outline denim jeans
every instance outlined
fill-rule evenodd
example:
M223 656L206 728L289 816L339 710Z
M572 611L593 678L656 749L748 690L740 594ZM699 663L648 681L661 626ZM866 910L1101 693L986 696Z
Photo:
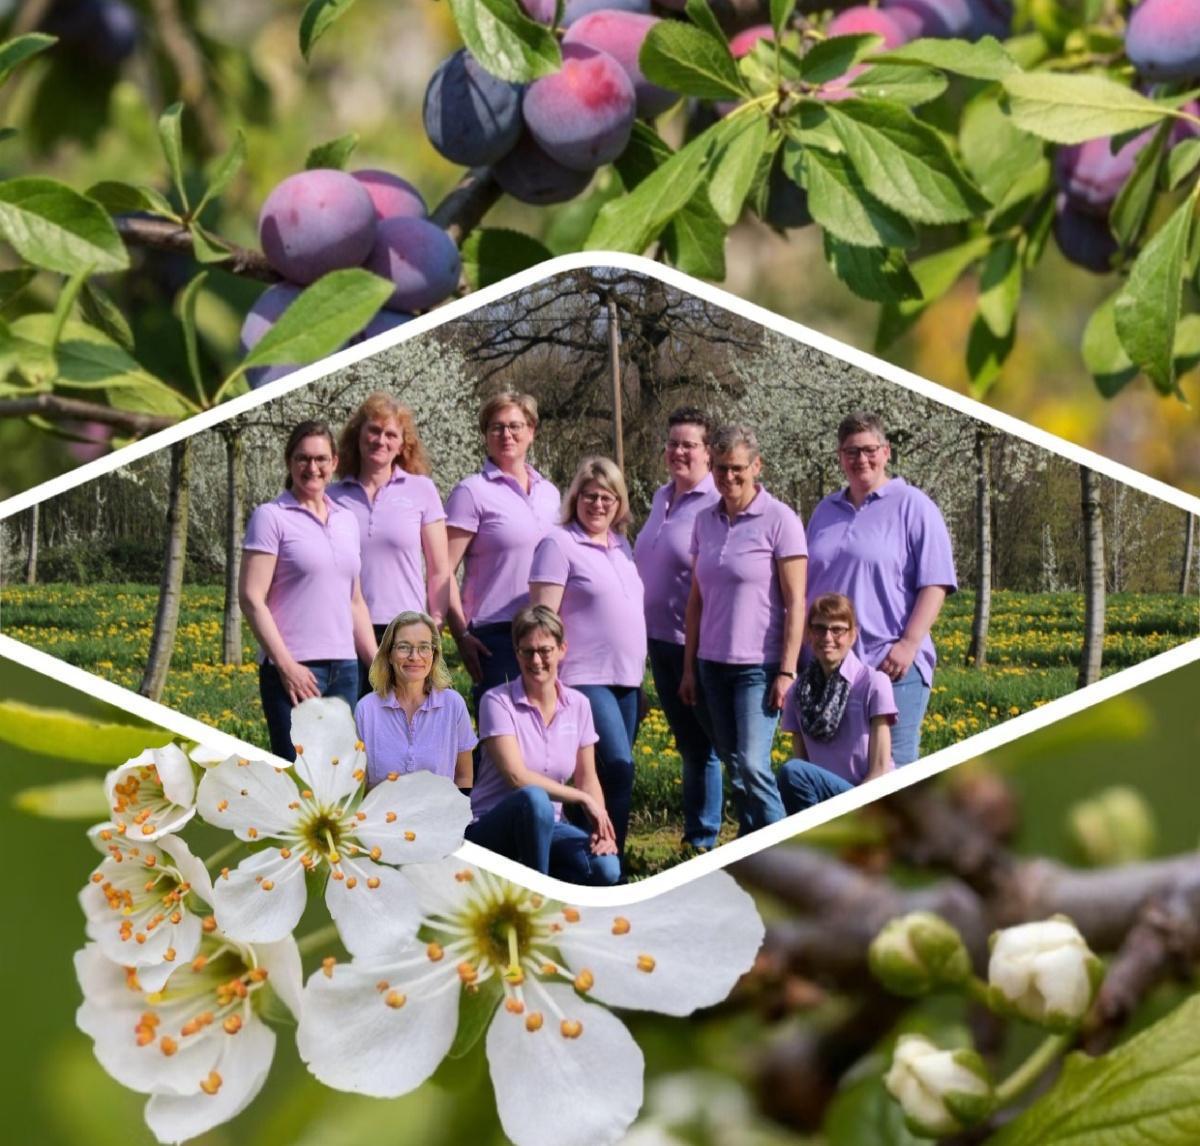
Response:
M896 720L891 730L892 756L895 764L899 766L913 762L918 758L922 722L931 696L931 687L924 682L914 664L909 669L901 680L892 684L893 696L898 712Z
M590 832L563 820L555 821L553 805L545 790L535 786L527 786L514 791L468 827L465 834L467 840L512 859L540 872L571 883L595 886L608 886L616 883L620 876L620 863L615 855L597 856L590 853Z
M733 800L739 823L739 837L781 819L784 811L771 765L771 749L780 711L768 707L770 688L777 674L777 664L740 665L697 659L698 696L705 711L717 752L729 771Z
M470 628L470 632L489 649L490 656L480 655L479 659L483 680L472 687L472 695L477 712L479 699L485 691L519 677L520 671L512 638L511 622L504 621Z
M268 729L271 752L290 761L296 758L291 732L292 704L276 667L267 660L260 665L259 676L260 697ZM358 661L354 659L340 660L318 660L301 662L313 673L322 697L339 697L347 702L352 712L357 699L358 675Z
M633 775L633 744L637 729L639 689L635 686L579 685L575 688L588 698L599 741L596 745L596 769L608 813L615 829L618 854L623 856L632 799Z
M786 812L789 816L850 789L855 786L840 776L808 761L792 758L783 765L777 777L778 790Z
M702 722L707 713L702 707L685 705L678 697L678 690L683 671L683 645L651 638L648 643L650 667L661 706L682 760L682 796L684 812L683 842L697 848L711 848L716 846L723 811L723 786L720 760L713 746L711 734Z

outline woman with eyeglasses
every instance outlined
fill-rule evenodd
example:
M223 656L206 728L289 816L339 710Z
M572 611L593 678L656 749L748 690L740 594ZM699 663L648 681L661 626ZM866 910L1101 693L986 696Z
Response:
M411 610L398 614L385 628L369 672L372 691L360 700L355 710L355 722L368 759L367 781L369 788L390 775L426 771L449 778L462 790L472 786L472 751L478 742L464 698L454 690L443 656L439 628L431 615Z
M852 649L857 635L854 605L843 595L829 592L814 599L808 611L806 630L810 656L785 700L781 727L792 734L792 758L783 765L777 777L779 793L788 816L892 770L891 729L897 714L890 679L883 673L864 665Z
M898 766L918 759L921 726L931 693L936 654L930 633L947 595L958 588L949 533L939 508L927 494L886 472L891 450L879 414L857 411L844 418L838 428L838 458L848 485L823 499L814 510L808 526L810 554L809 597L831 592L842 593L856 603L857 619L856 655L866 664L883 672L891 681L899 715L892 731L892 754Z
M712 479L709 440L713 427L706 413L694 407L682 406L669 414L664 452L669 481L654 493L649 517L638 534L634 548L635 561L645 589L644 610L647 632L649 660L656 691L682 761L683 847L707 852L716 845L722 819L723 791L720 761L712 744L711 731L702 724L700 709L682 704L678 692L683 674L686 606L692 580L691 537L697 514L720 501Z
M623 855L631 804L634 768L633 749L647 649L642 582L624 534L630 520L629 500L622 473L610 459L590 456L581 460L563 503L562 522L537 545L530 573L530 601L560 613L572 650L562 667L562 681L587 696L599 741L596 750L596 771L615 830L618 853Z
M259 685L272 753L292 761L296 755L291 736L291 709L305 699L322 696L338 696L352 707L358 696L358 660L369 663L376 654L376 640L359 581L361 560L359 530L353 514L336 503L326 490L338 460L332 430L320 421L303 421L291 431L284 452L288 472L283 494L252 511L245 536L238 595L244 614L261 647Z
M361 547L361 585L377 640L397 613L427 610L439 626L448 611L450 575L443 507L410 410L385 393L371 393L352 416L339 437L337 472L341 480L330 487L330 498L354 515L359 527ZM360 672L359 695L366 695L370 687L366 671Z
M446 503L449 563L452 572L448 621L465 666L475 684L475 696L518 675L511 639L511 618L528 603L529 572L535 547L556 523L561 504L560 492L526 460L538 424L537 403L531 395L505 390L485 402L478 418L488 457L480 473L468 476L452 490ZM452 575L465 563L460 594Z
M796 512L770 495L758 481L762 467L756 435L744 426L726 426L716 433L712 446L714 480L720 501L697 515L692 538L693 577L687 606L684 668L679 693L682 702L703 706L718 753L729 773L740 836L783 818L784 814L771 763L772 742L785 694L794 680L803 637L806 558L805 530Z
M481 749L479 769L471 796L473 821L466 830L466 839L536 870L573 883L600 886L615 884L621 875L614 832L595 769L594 746L598 740L587 698L559 680L559 667L568 653L564 627L558 615L543 605L520 609L512 622L512 639L520 667L520 676L483 694L479 714ZM563 804L579 808L590 826L587 830L563 818Z

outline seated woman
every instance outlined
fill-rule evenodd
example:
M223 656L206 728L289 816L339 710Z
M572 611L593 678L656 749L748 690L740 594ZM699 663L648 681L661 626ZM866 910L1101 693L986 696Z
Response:
M778 789L788 816L892 770L891 729L897 714L890 678L860 661L852 649L858 634L853 603L842 594L828 593L817 597L809 608L806 629L811 656L784 701L782 729L792 732L792 759L783 765L777 777Z
M512 635L521 675L484 693L480 703L479 728L482 749L477 780L472 793L473 823L466 829L466 839L542 872L572 883L603 886L616 883L621 875L614 833L595 770L594 749L597 739L588 698L558 681L558 669L567 651L563 625L558 615L544 605L520 609L512 621ZM579 805L592 826L590 832L563 819L562 804Z
M439 631L431 615L416 611L405 611L396 616L385 629L368 674L372 690L357 703L354 719L368 758L368 788L381 781L390 773L408 773L424 769L452 780L460 788L469 789L472 782L472 753L477 741L465 701L451 686L451 678L444 661Z

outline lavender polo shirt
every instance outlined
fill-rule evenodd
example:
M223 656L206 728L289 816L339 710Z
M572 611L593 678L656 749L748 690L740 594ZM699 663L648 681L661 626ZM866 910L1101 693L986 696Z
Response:
M471 795L473 817L477 820L515 790L490 757L487 738L514 734L526 768L559 783L566 783L574 776L578 749L597 743L590 704L583 694L556 682L556 709L549 726L544 723L540 709L526 697L523 680L519 677L482 694L479 712L479 735L483 742L478 773ZM561 818L561 802L553 801L556 820Z
M607 545L590 540L579 523L553 529L536 547L529 581L562 585L564 590L560 611L569 648L558 675L564 684L572 686L584 684L639 686L643 681L647 648L642 582L626 539L610 531Z
M644 606L648 637L681 645L685 643L685 612L692 579L691 539L696 515L720 501L711 474L707 474L697 485L673 501L674 485L671 481L655 491L649 517L636 538L634 556L645 590Z
M782 649L784 605L775 565L776 560L807 555L805 531L798 514L760 487L751 503L730 522L720 501L696 515L690 549L703 601L697 656L706 660L735 664L778 664Z
M446 503L447 525L475 535L466 552L461 598L467 619L476 625L509 621L528 601L529 568L536 545L556 523L561 511L561 496L555 486L527 465L531 485L528 495L516 480L506 475L489 459L479 474L470 475L453 488Z
M361 561L358 526L353 515L325 495L327 520L324 524L312 512L302 507L289 490L256 508L250 516L243 549L275 555L276 563L266 602L287 649L297 661L354 659L356 655L351 604L355 580L359 574Z
M940 510L929 496L896 476L868 496L857 510L842 490L825 497L815 509L807 527L811 546L807 595L810 602L823 593L838 592L850 598L856 610L859 634L854 650L864 662L876 668L902 634L919 591L928 586L944 586L950 593L958 588L949 534ZM932 640L927 633L913 662L925 684L931 684L936 657Z
M365 745L368 763L368 787L378 783L392 772L404 774L422 770L453 779L457 754L474 748L478 741L464 699L452 688L432 690L410 721L392 692L384 699L372 691L363 697L355 707L355 721L359 737Z
M428 477L408 474L397 466L387 483L377 490L372 502L357 477L349 477L329 488L329 496L342 507L352 512L358 523L361 542L361 586L373 624L387 624L400 612L408 610L426 611L426 594L423 571L421 530L427 525L444 519L445 515L435 485Z
M885 716L894 725L897 712L891 682L885 674L866 665L850 650L837 670L850 684L849 695L840 725L832 739L823 742L804 735L805 759L858 786L866 776L869 764L868 753L871 718ZM781 722L782 730L792 733L802 732L799 715L794 699L795 683L784 698Z

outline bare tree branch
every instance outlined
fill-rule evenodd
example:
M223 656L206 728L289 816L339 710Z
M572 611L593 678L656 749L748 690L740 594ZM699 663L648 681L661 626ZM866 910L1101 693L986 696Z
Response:
M431 212L430 221L446 230L457 246L461 246L464 241L501 197L501 189L492 176L489 168L477 167L469 170L445 198Z
M177 419L169 416L135 412L51 394L39 394L34 396L0 400L0 418L39 415L51 421L73 420L97 422L139 436L157 431L175 424Z

